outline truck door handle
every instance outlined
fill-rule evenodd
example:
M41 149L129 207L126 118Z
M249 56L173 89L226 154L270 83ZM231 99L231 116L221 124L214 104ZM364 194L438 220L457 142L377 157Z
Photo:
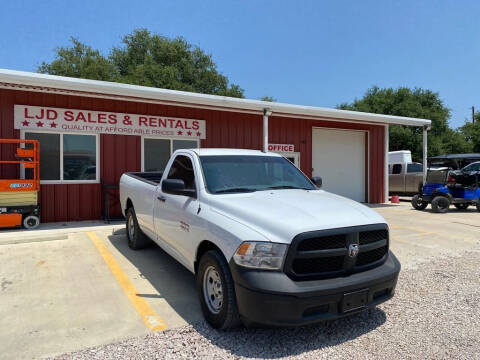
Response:
M167 201L166 200L166 198L162 196L158 196L157 199L163 202Z

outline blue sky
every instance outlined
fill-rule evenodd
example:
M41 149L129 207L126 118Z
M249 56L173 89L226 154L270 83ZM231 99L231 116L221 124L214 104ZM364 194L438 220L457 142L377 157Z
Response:
M112 45L119 45L122 36L140 26L169 37L181 36L212 54L221 72L243 88L248 98L259 98L265 95L273 96L280 102L330 107L362 96L369 86L392 87L405 86L426 88L439 92L446 105L452 109L451 126L461 126L470 114L472 104L480 110L480 1L420 1L416 0L394 1L310 1L302 0L184 1L180 0L164 1L85 0L81 1L56 0L42 1L3 0L0 7L0 68L34 71L41 62L53 60L55 46L68 44L71 35L107 54Z

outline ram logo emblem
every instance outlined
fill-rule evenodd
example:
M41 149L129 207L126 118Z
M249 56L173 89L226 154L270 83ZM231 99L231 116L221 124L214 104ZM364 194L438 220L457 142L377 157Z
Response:
M350 244L348 249L348 253L349 257L353 258L357 256L359 252L359 245L357 244Z

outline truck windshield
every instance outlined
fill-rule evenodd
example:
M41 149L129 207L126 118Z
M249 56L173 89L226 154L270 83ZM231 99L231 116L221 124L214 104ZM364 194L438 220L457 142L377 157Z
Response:
M204 175L208 191L213 194L250 192L274 189L294 189L315 190L316 188L291 162L282 157L262 156L220 155L222 156L200 156L200 160Z

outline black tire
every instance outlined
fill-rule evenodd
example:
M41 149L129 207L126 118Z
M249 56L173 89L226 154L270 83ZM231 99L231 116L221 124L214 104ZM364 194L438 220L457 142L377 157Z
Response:
M27 215L29 216L25 216L23 220L23 227L26 229L30 230L36 228L40 223L40 218L36 215Z
M455 207L459 210L466 210L469 206L471 204L467 203L457 203L459 204L454 204Z
M142 249L146 247L151 244L151 240L143 233L138 224L135 212L133 207L126 210L126 231L127 235L128 245L131 249L136 250Z
M450 203L449 199L443 196L436 196L432 201L431 203L433 211L437 213L444 213L448 212L450 204Z
M223 255L217 250L210 250L203 255L200 260L196 277L197 290L203 314L208 323L213 327L217 329L228 329L236 327L241 323L237 305L234 284L228 265ZM221 288L222 300L217 313L213 312L207 303L206 297L208 296L205 289L204 281L209 281L206 271L211 271L212 267L216 272L221 280Z
M413 196L411 202L412 206L417 210L423 210L427 207L428 203L429 202L422 201L421 195L417 194Z

